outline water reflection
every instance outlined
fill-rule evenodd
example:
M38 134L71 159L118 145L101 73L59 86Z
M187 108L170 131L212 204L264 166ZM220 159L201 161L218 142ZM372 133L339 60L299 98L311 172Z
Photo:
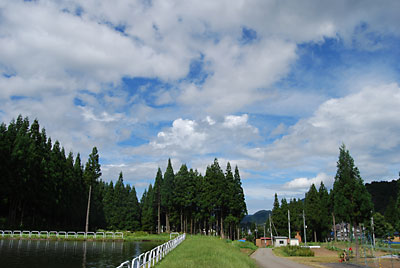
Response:
M0 240L0 266L13 268L22 267L80 267L84 268L91 267L116 267L122 262L133 258L137 256L141 253L151 249L159 244L152 242L108 242L86 241L61 241L39 240L22 240L16 239L14 240Z

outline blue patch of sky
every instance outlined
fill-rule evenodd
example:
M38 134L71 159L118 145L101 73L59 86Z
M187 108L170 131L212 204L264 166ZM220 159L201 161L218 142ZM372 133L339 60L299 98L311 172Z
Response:
M84 101L77 97L75 97L74 100L74 105L77 106L82 106L82 107L86 106L86 103Z
M3 73L2 76L6 78L10 78L16 76L16 74L7 73Z
M174 104L164 104L160 105L156 103L157 98L156 94L161 90L165 90L168 91L174 87L170 84L162 81L156 78L137 77L133 78L124 77L122 80L122 89L127 92L128 92L129 96L139 96L138 101L144 101L146 105L155 108L163 108L168 107Z
M187 75L183 80L184 81L188 81L195 84L199 85L203 84L210 74L211 76L212 74L213 73L208 73L205 69L207 62L205 62L204 55L202 54L201 53L200 57L191 61L189 71Z
M208 40L212 41L214 44L218 44L219 43L221 38L221 34L220 33L213 30L212 31L212 27L206 22L203 22L204 30L203 32L199 33L194 33L190 36L194 39L207 40Z
M115 25L114 29L119 32L125 34L126 26L127 25L120 24L116 26Z
M23 96L14 95L9 98L13 101L17 101L29 98L25 96Z
M400 43L400 39L393 37L371 36L372 38L376 38L376 42L383 42L386 44L381 49L369 50L347 45L339 38L325 38L323 42L311 42L298 45L297 52L299 58L296 63L292 66L291 72L273 86L282 90L289 89L289 90L298 89L321 93L330 97L339 97L343 96L343 80L352 78L349 76L361 76L367 74L381 75L384 78L399 81L398 73L400 70L399 57L400 59L400 50L397 49Z
M127 146L135 147L138 146L145 144L146 144L150 141L146 139L144 139L135 135L131 135L130 138L123 141L118 142L117 145L120 146L124 147Z
M244 26L243 28L242 26L242 34L240 39L240 43L244 45L249 44L257 40L257 32L254 30L250 28Z
M131 147L139 146L145 144L149 142L149 137L156 137L159 132L163 130L162 129L166 128L171 127L172 122L170 121L162 121L158 122L150 122L139 124L141 123L135 124L135 126L133 130L132 128L132 133L130 137L127 139L123 140L118 143L119 146L133 146Z
M276 135L271 135L271 132L277 128L280 124L284 124L286 127L290 127L298 122L299 118L295 117L264 114L254 114L249 114L248 123L258 129L260 135L263 139L256 143L261 144L269 144L278 138L282 137L285 133L280 134Z
M72 14L76 16L81 17L84 12L84 9L80 6L79 5L74 8L76 9L71 10L68 8L64 8L61 10L62 12Z
M81 6L77 6L75 9L74 13L75 15L80 17L83 13L84 11L84 10Z

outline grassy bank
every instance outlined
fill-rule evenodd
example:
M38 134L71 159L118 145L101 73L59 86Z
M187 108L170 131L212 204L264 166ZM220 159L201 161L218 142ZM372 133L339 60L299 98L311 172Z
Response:
M43 240L48 240L83 241L142 241L146 241L165 242L170 240L170 234L164 233L159 235L155 234L149 234L146 232L138 231L140 232L129 232L123 231L123 239L119 234L114 238L109 234L105 237L99 235L95 239L93 235L89 235L86 239L84 235L80 234L76 236L70 234L67 238L64 234L60 234L57 238L55 234L51 234L48 238L46 234L32 234L29 238L29 234L16 234L12 237L10 234L6 234L3 236L0 235L0 239L20 239ZM100 231L103 232L103 230Z
M170 234L166 233L163 233L159 235L157 234L150 234L146 232L142 232L141 231L137 232L124 232L124 240L127 241L156 241L165 242L169 240L170 240ZM178 235L175 235L171 237L173 238L177 236Z
M176 267L186 267L188 268L193 267L199 268L218 267L244 268L249 267L257 267L254 260L250 259L247 254L241 251L241 246L248 247L246 244L235 244L238 242L233 242L214 237L198 236L192 236L188 235L185 241L167 255L157 266L161 268Z

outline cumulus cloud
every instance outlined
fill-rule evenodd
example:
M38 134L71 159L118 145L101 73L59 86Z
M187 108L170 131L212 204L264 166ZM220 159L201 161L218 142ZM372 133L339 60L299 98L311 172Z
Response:
M333 181L333 179L326 174L324 173L318 173L316 177L312 178L297 178L292 180L288 182L283 185L283 189L289 189L297 191L302 190L306 190L313 184L318 188L322 181L325 185L325 187L330 187Z
M343 142L349 147L362 173L370 177L390 174L399 161L399 110L391 107L399 107L399 86L395 84L379 83L372 86L370 80L361 79L363 86L335 92L334 97L318 89L312 92L305 92L299 83L289 90L275 86L290 73L299 56L299 48L304 44L324 44L327 38L335 38L347 48L374 52L385 48L384 39L400 37L398 12L400 5L399 1L332 1L328 2L314 1L303 2L287 1L199 1L195 2L110 0L14 1L0 2L0 117L6 122L20 114L39 119L53 139L59 139L67 150L80 151L84 159L94 145L99 148L104 169L104 177L116 178L120 170L141 187L154 176L160 161L172 156L175 164L191 161L195 167L204 167L217 155L224 164L229 159L243 169L244 177L261 178L269 171L272 178L284 178L278 186L271 186L271 191L291 192L281 187L287 179L296 177L288 174L299 168L313 174L333 174L339 146ZM262 130L251 121L253 114L296 117L295 122L270 124ZM136 89L124 84L125 79L138 77L157 80L162 86L143 85ZM120 145L134 134L141 133L141 145ZM260 198L259 187L246 182L245 186L249 195ZM307 184L314 179L300 178L289 183L296 185ZM355 76L349 75L347 79L353 81ZM252 32L253 36L247 36L246 31ZM144 130L150 124L153 129Z
M218 155L220 151L229 151L238 155L241 153L240 148L245 146L246 143L259 139L258 130L247 122L248 117L246 113L240 116L229 115L225 117L223 121L217 121L208 116L204 119L198 120L199 121L179 118L174 120L171 127L167 128L162 131L158 132L157 137L147 144L137 148L132 148L131 152L149 155L160 155L180 157L181 159L193 154L199 155L206 154L214 154Z
M295 166L314 163L319 164L322 159L335 163L341 143L346 143L360 168L361 172L369 177L388 174L391 170L369 168L369 164L374 163L378 165L395 167L398 157L393 153L400 148L400 139L397 134L400 130L400 110L390 108L400 106L400 89L398 84L388 84L375 87L366 87L355 93L342 98L331 99L323 103L310 118L300 120L297 124L289 128L289 133L276 141L265 150L266 159L282 166ZM385 152L386 157L382 157L381 152Z

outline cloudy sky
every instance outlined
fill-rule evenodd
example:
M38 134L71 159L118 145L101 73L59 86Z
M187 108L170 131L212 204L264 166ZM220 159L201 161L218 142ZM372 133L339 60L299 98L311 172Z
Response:
M135 186L140 197L145 187L152 183L158 166L165 170L168 157L177 171L182 163L203 172L216 156L224 169L227 161L239 166L249 212L271 208L275 191L281 198L303 197L310 184L324 182L328 187L332 186L340 144L346 143L365 181L396 179L400 166L400 1L276 1L272 0L232 1L71 0L35 1L1 0L0 5L0 121L7 123L20 114L39 121L53 140L58 139L67 151L80 152L85 161L93 146L98 146L101 159L103 180L117 180L119 171L123 171L125 181Z

